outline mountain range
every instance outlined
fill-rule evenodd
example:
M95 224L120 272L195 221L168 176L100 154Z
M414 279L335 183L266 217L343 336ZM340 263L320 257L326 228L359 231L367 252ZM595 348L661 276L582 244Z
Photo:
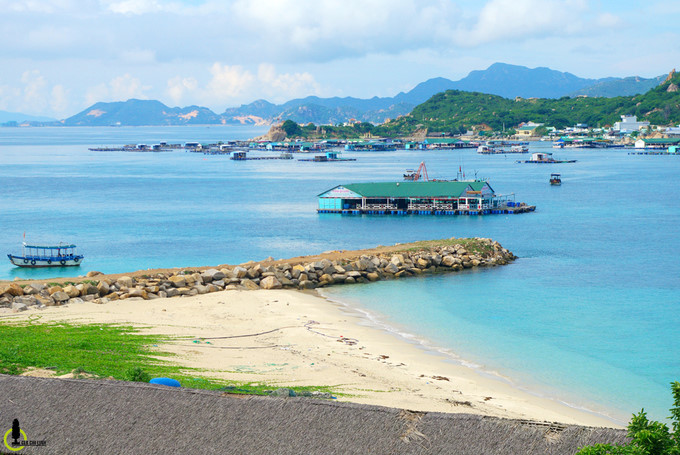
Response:
M227 109L220 115L207 108L198 106L180 107L169 107L158 101L133 99L123 102L100 102L58 123L65 126L158 125L220 124L270 124L289 119L302 124L337 124L353 119L366 122L379 123L410 113L414 107L426 101L436 94L449 90L477 92L498 95L505 98L555 98L580 96L601 97L628 96L643 93L662 82L666 75L648 79L638 77L589 79L543 67L533 68L502 63L495 63L485 70L472 71L465 78L455 81L441 77L430 79L419 84L408 92L402 92L392 97L375 97L368 99L349 97L322 98L313 96L293 100L278 105L262 100Z
M17 123L26 122L51 122L56 121L56 119L44 116L34 116L21 113L4 111L0 110L0 124L8 123L13 122Z

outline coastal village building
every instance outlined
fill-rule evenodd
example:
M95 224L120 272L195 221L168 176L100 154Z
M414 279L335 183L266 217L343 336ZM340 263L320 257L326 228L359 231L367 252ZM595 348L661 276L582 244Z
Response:
M623 133L627 133L635 131L639 131L642 127L648 127L651 123L646 121L638 122L636 116L632 116L622 115L621 118L622 120L619 122L615 122L613 129Z
M529 137L536 136L536 131L538 127L543 125L539 123L529 122L516 129L517 136L522 137Z
M486 181L445 181L356 183L337 186L318 195L318 213L375 214L396 214L400 215L411 214L466 214L473 215L493 213L501 213L500 210L509 207L517 207L513 200L515 195L505 196L498 196Z
M644 139L638 139L635 143L635 148L667 148L671 146L675 146L680 145L680 138L646 138Z

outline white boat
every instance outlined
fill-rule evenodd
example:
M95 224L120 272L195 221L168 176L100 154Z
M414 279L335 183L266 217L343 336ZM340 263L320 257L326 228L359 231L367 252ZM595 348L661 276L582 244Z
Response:
M19 267L33 268L79 266L82 262L85 256L76 254L76 245L69 244L49 245L28 245L23 242L21 255L16 255L8 254L8 257L12 264Z

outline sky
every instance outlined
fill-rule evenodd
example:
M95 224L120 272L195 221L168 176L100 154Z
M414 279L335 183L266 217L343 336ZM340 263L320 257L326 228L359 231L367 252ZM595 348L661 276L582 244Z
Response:
M219 114L227 108L262 99L277 103L311 95L369 98L375 96L393 96L431 78L442 77L457 80L497 62L569 72L583 78L642 76L652 77L668 73L680 60L680 0L663 0L189 0L0 0L0 110L65 119L100 101L124 101L131 98L158 100L170 106L204 105Z

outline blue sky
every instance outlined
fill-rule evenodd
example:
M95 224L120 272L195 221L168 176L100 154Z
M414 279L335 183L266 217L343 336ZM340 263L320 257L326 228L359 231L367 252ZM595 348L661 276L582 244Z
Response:
M202 105L221 113L224 109L263 98L275 103L309 95L370 97L395 95L435 76L456 80L496 62L567 71L581 77L634 76L651 77L670 72L680 60L680 3L676 0L594 0L99 0L0 0L1 47L0 60L0 109L65 119L98 101L122 101L130 98L157 99L171 106Z

